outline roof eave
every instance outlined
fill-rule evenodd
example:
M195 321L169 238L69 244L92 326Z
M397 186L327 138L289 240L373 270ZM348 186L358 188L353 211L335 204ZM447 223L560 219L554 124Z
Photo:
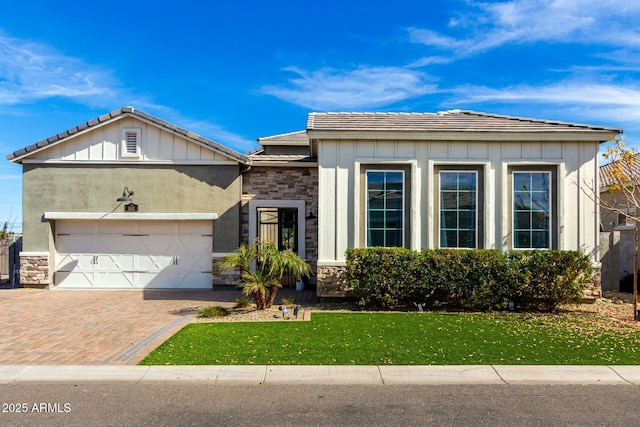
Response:
M607 130L554 130L536 131L510 130L480 130L476 129L468 130L409 130L387 129L308 129L309 139L404 139L427 140L467 140L500 141L526 140L533 141L592 141L601 143L610 141L613 136L620 134L620 130L615 129Z
M134 117L139 120L143 121L162 128L170 132L207 147L213 151L217 151L237 161L242 164L247 164L251 163L248 157L224 146L218 143L191 132L151 115L127 106L103 115L89 121L81 124L31 145L16 151L6 156L7 160L17 163L21 163L21 160L38 152L64 142L71 138L93 130L97 127L105 125L110 122L127 117Z
M252 163L252 167L265 167L269 166L284 167L318 167L318 163L316 160L308 161L298 161L300 160L293 161L271 160L254 160Z

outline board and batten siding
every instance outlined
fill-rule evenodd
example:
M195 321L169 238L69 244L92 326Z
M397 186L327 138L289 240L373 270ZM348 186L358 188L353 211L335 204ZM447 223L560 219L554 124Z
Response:
M591 196L595 187L598 172L597 157L599 143L592 141L580 142L568 141L424 141L321 139L318 144L319 184L319 265L344 265L346 248L361 247L360 224L360 183L356 177L362 164L397 164L412 167L411 206L411 226L409 247L416 250L437 247L438 241L434 228L435 202L439 192L434 187L434 170L437 165L479 165L484 167L484 213L483 221L484 231L483 247L489 249L509 250L511 235L508 170L510 166L541 165L557 167L558 203L558 220L557 229L558 249L582 251L598 261L598 242L599 212Z
M124 117L106 125L90 129L68 140L52 146L35 154L32 158L37 161L122 161L133 162L137 161L152 162L192 162L215 163L226 163L230 160L223 154L189 140L179 135L160 128L133 117ZM122 128L136 128L141 130L141 138L139 142L140 156L133 158L123 158L121 150Z

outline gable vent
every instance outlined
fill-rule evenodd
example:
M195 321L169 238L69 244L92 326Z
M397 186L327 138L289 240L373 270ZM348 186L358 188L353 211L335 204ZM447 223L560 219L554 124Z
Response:
M126 150L127 154L137 154L137 147L138 143L137 138L137 133L133 132L126 132Z
M141 128L123 128L122 131L121 154L123 158L139 158L140 156Z

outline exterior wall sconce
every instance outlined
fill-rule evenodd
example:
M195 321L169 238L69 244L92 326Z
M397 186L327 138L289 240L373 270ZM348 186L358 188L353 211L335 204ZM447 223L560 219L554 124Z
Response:
M125 185L122 196L117 199L117 202L132 202L131 196L135 193L134 192L129 190Z
M307 220L312 220L317 218L314 214L313 212L310 212L306 217Z

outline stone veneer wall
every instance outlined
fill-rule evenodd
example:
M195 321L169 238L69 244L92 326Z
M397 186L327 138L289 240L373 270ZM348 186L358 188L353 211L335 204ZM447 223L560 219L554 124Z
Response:
M312 213L316 218L305 220L305 231L306 261L310 264L313 275L310 281L314 281L317 269L318 247L318 173L317 166L303 167L283 167L254 165L251 170L243 175L242 194L242 232L241 237L243 242L248 242L249 220L248 202L252 200L305 200L305 217Z
M346 277L346 267L340 266L319 266L317 274L317 296L329 298L336 297L350 297L349 289L347 288Z
M48 255L26 255L20 254L20 284L25 287L45 287L50 284L49 269L49 259Z
M240 270L232 271L219 271L219 265L221 258L217 257L212 258L212 263L213 279L212 284L213 286L220 285L228 285L232 284L234 285L238 284L240 277Z

